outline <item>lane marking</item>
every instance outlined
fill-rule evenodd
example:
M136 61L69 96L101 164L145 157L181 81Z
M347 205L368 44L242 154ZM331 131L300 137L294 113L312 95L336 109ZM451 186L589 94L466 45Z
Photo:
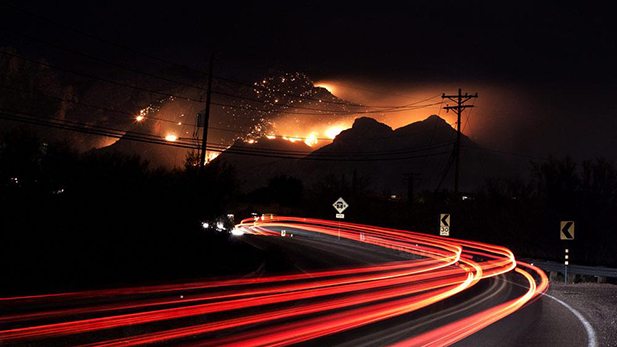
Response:
M579 320L583 325L585 329L588 336L588 347L598 347L596 334L591 324L586 320L582 314L563 301L551 295L544 293L540 293L541 296L545 296L552 299L556 301L565 307L573 313ZM517 286L524 287L524 286L517 283L512 282L508 280L503 280Z
M594 330L591 324L586 320L582 314L563 301L551 295L543 293L543 295L548 297L556 301L565 307L573 313L579 320L583 325L587 333L588 337L588 347L596 347L598 346L597 342L597 338Z

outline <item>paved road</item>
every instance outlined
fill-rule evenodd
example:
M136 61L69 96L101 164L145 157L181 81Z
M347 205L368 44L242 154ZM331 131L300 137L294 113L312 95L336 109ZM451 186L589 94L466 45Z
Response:
M406 345L446 345L451 342L463 346L588 346L587 333L578 318L558 301L544 296L500 320L487 326L496 317L511 311L512 303L537 292L531 284L536 282L528 272L513 269L512 255L507 249L464 241L453 241L422 235L376 228L347 227L339 240L337 227L327 221L302 221L305 229L285 223L251 227L245 230L259 235L240 235L238 239L262 250L268 255L259 271L243 278L206 280L198 282L80 292L19 298L0 299L0 345L5 346L131 346L151 343L188 346L217 345L235 345L248 346L297 343L302 346L390 346L402 342ZM485 328L474 333L475 326Z
M350 347L369 346L385 346L418 333L429 330L436 326L457 320L485 308L499 304L518 295L522 295L526 289L513 275L506 274L487 281L470 292L465 292L447 300L437 307L406 315L358 329L309 342L304 345L319 346L334 345ZM588 338L585 328L579 319L562 304L546 296L541 296L538 300L501 320L456 343L455 346L588 346ZM266 272L297 271L311 271L319 269L354 266L399 260L403 259L400 254L378 247L367 250L366 246L355 242L344 241L340 242L333 238L271 237L244 235L244 241L269 253L279 255L276 259L272 258L267 260L264 268Z

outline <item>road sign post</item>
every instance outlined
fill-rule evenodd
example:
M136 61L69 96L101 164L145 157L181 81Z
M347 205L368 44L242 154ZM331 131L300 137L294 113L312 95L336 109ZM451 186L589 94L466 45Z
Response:
M565 241L573 241L575 236L575 221L560 221L560 240ZM570 256L569 252L569 248L565 248L564 272L564 279L566 286L568 283L568 276L569 256Z
M440 214L439 223L440 226L439 231L439 235L442 236L449 236L450 230L450 214Z
M335 201L333 205L337 212L336 217L339 221L338 226L338 238L340 241L340 219L344 219L344 216L343 211L345 211L349 206L341 196L340 198Z
M564 265L565 269L564 274L565 283L567 286L568 282L568 275L569 257L569 250L567 247L565 250L565 258Z

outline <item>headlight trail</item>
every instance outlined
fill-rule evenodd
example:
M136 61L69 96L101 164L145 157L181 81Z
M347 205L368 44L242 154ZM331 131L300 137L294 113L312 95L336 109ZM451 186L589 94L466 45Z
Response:
M517 263L512 252L505 247L393 229L315 219L286 217L272 217L261 219L247 219L237 225L235 237L254 235L265 237L281 237L281 230L291 230L299 237L315 237L323 242L363 244L395 250L401 254L401 261L297 274L284 274L253 278L217 279L178 284L100 290L4 298L0 298L1 317L0 340L8 345L28 341L54 341L71 336L71 345L96 346L134 346L159 342L184 343L190 338L190 345L225 346L283 346L329 336L413 313L469 291L482 281L488 281L495 276L507 274L525 282L528 291L518 297L506 300L482 311L471 311L458 320L417 333L411 329L408 334L397 339L395 346L447 346L517 311L548 288L548 280L542 271L529 264ZM132 335L105 339L105 332L128 326L144 326Z

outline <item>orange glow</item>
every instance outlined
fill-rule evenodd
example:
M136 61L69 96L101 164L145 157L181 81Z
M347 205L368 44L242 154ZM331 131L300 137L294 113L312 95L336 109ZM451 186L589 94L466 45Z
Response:
M348 128L340 125L334 125L336 126L332 126L326 129L325 133L328 138L333 139L342 132L342 131L347 129Z
M165 140L168 141L173 142L177 140L177 136L172 134L165 136Z
M304 143L311 147L314 145L318 143L317 134L318 133L313 132L305 139Z
M210 162L216 158L221 153L217 152L207 152L206 159L206 164Z
M145 120L145 117L143 115L139 115L134 119L138 122L142 122L141 121Z
M329 83L322 82L318 82L313 85L316 87L318 87L326 89L329 92L334 95L335 94L337 89L333 84Z

